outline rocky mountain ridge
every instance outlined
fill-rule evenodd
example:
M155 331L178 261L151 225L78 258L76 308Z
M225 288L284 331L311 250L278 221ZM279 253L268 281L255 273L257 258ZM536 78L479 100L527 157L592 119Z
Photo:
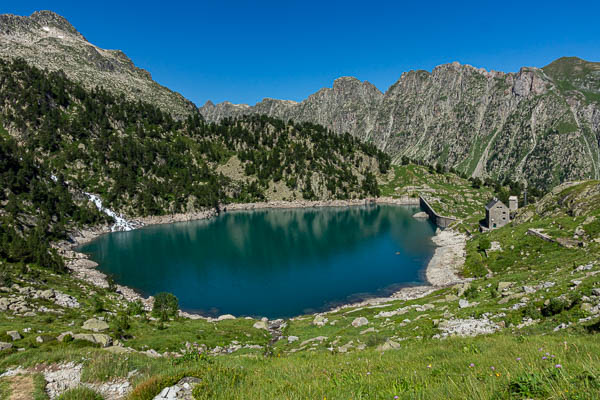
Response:
M0 57L5 59L22 58L29 63L41 69L47 69L51 71L61 70L71 79L81 83L89 88L100 86L118 95L123 94L133 100L152 101L155 105L177 117L184 117L196 112L196 106L184 97L153 81L149 72L137 67L121 50L105 50L90 43L64 18L50 11L38 11L27 17L8 14L0 15Z
M398 163L403 156L454 167L471 176L503 178L508 177L544 187L550 187L566 180L600 177L600 64L573 58L562 58L543 68L522 67L518 73L506 73L454 63L441 65L429 72L421 70L405 72L384 94L368 82L349 77L338 78L331 88L323 88L300 103L270 99L266 99L253 106L224 103L216 105L209 102L199 109L208 122L248 114L265 114L286 120L308 121L321 124L338 133L346 132L372 143L390 153Z

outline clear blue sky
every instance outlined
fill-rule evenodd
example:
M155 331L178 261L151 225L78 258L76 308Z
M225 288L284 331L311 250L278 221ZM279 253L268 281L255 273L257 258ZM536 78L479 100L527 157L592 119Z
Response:
M150 71L156 80L201 105L207 100L253 104L265 97L300 100L323 87L330 86L338 76L352 76L369 81L384 91L399 78L402 72L413 69L430 70L437 65L454 61L502 71L516 71L523 65L541 67L561 56L577 56L593 61L600 61L600 1L410 1L285 1L199 1L187 2L165 1L34 1L3 2L0 12L29 16L34 10L49 9L63 15L91 42L103 48L121 49L139 66Z

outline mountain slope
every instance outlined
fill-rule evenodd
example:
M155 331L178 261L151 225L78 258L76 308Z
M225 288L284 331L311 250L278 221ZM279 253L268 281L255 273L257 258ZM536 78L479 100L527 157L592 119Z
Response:
M113 93L126 95L129 99L147 101L152 100L153 104L177 117L183 117L191 114L196 107L182 96L153 81L150 73L135 66L131 60L120 50L104 50L90 43L64 18L50 11L38 11L27 17L17 16L8 14L0 15L0 58L9 59L20 57L36 67L53 71L61 70L70 78L88 87L101 86Z
M208 103L199 109L208 121L248 114L265 114L288 120L318 122L338 133L346 132L375 144L389 153L397 160L403 156L424 160L430 163L441 163L473 176L490 176L501 179L508 177L546 188L567 180L600 177L600 105L598 64L572 58L558 60L543 69L523 68L517 73L492 72L456 63L438 66L432 71L411 71L406 73L383 94L367 82L361 83L353 78L342 78L335 81L332 89L323 89L299 103L268 99L254 106Z

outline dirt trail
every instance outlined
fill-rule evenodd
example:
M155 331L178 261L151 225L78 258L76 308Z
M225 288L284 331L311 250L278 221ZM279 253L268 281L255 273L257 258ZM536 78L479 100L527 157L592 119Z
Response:
M11 383L11 394L8 400L30 400L34 398L34 386L33 377L30 375L16 375L10 379Z

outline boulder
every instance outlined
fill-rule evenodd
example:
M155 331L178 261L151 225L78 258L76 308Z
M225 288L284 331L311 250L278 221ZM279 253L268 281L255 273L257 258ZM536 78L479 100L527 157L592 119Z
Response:
M99 344L103 347L106 347L110 345L112 341L111 337L105 334L76 334L72 336L76 340L83 340L88 341L92 343Z
M471 284L469 282L465 282L467 283L459 284L455 285L454 288L457 292L457 296L459 297L463 296L466 290L470 288Z
M15 330L11 331L7 331L6 334L11 337L12 341L14 341L22 339L22 335L17 331L13 331Z
M217 321L229 320L233 320L237 318L236 317L230 314L226 314L224 315L220 315L217 319Z
M429 215L425 212L418 212L413 215L413 218L420 219L428 219L429 217Z
M469 307L469 303L468 301L464 299L460 299L459 302L459 308L464 308Z
M288 343L292 343L299 340L299 337L295 336L288 336L287 341L288 339Z
M509 288L513 285L513 282L499 282L498 285L498 291L503 291Z
M0 298L0 311L7 311L11 303L12 303L10 299L3 297L4 298Z
M352 325L354 327L360 327L368 324L369 323L366 317L358 317L353 320Z
M55 337L48 335L41 335L36 337L36 342L41 343L47 343L53 341L57 340L56 339Z
M582 311L588 312L592 312L591 311L593 307L592 304L588 303L582 303L580 307Z
M12 348L14 346L10 343L2 342L0 342L0 351L2 351L7 350Z
M400 348L400 344L389 339L385 341L386 342L379 346L377 348L378 351L386 351Z
M268 330L268 327L267 322L260 320L262 321L258 321L252 326L256 329L261 329Z
M52 289L49 289L39 292L39 297L43 299L49 300L54 297L54 292Z
M104 348L105 351L115 354L123 354L131 352L132 350L129 348L124 347L120 346L113 346L115 345Z
M86 330L90 330L96 332L101 332L106 330L110 327L109 326L105 321L98 320L98 319L93 318L86 320L82 326L82 328Z
M451 294L445 296L445 300L448 302L450 302L458 300L458 296Z
M312 323L313 325L318 326L324 326L328 321L329 320L321 315L316 315Z
M69 331L68 332L64 332L60 334L57 338L58 341L63 342L65 338L65 337L69 336L74 337L74 336L73 332Z

